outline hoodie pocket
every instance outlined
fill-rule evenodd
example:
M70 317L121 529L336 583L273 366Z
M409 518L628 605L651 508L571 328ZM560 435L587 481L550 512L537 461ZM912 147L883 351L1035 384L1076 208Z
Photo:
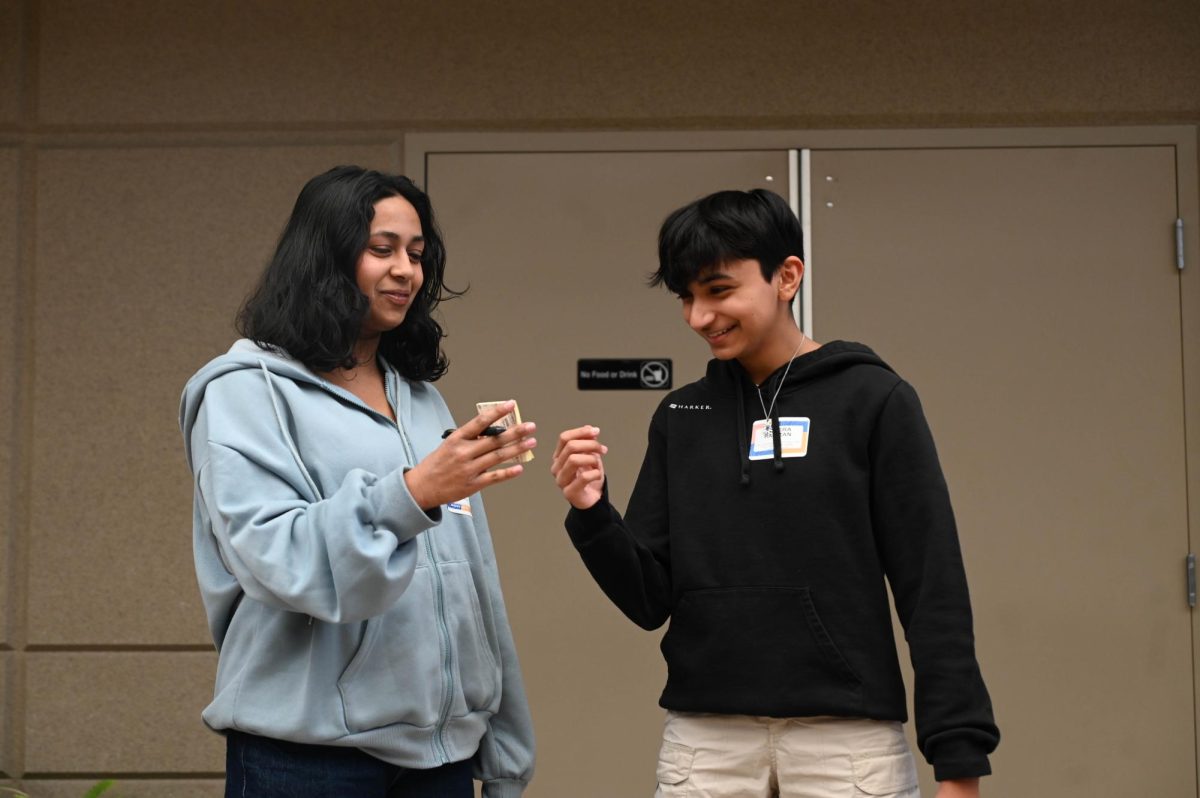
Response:
M502 678L499 664L485 624L470 564L466 562L440 563L446 606L455 610L448 618L450 636L454 649L454 663L457 674L456 685L451 706L451 716L460 716L477 711L496 712L499 707Z
M398 723L420 727L432 727L438 723L449 690L448 716L460 716L479 709L494 712L499 700L499 669L488 644L468 562L437 563L439 579L435 579L431 566L418 566L407 590L386 614L370 620L362 643L338 682L349 731L358 732ZM444 613L439 615L438 606L444 607Z
M669 692L720 697L746 709L727 708L719 710L771 714L781 711L797 714L822 714L856 709L861 702L862 681L844 656L820 617L808 588L748 587L707 589L684 592L676 606L661 647L669 665Z

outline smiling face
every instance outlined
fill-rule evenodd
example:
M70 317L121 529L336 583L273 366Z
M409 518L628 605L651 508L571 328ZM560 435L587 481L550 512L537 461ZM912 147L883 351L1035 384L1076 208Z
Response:
M366 247L360 255L356 268L356 284L369 301L369 308L360 332L360 338L372 338L400 326L423 284L422 256L425 245L419 214L411 203L400 196L390 196L375 203Z
M789 257L769 281L764 278L757 260L734 260L704 270L681 297L684 321L707 342L716 358L724 360L737 358L752 375L766 370L767 375L794 350L799 333L790 311L790 303L798 288L804 265L797 258Z

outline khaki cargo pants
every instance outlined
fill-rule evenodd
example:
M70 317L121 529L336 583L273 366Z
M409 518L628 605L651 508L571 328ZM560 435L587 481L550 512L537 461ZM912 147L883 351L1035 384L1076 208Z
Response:
M896 798L920 798L915 764L899 722L824 717L781 719L777 718L668 712L657 770L657 798L860 798L864 796Z

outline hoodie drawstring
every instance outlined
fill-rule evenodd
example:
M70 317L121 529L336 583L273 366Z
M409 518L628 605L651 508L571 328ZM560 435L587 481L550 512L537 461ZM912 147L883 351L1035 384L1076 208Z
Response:
M782 455L782 431L777 407L773 406L770 420L773 442L773 458L775 471L780 472L784 470L784 463Z
M722 397L730 390L736 395L737 439L740 480L741 486L749 486L752 480L749 436L751 427L747 425L745 392L757 388L737 360L724 361L715 359L709 362L707 378ZM893 370L870 349L860 344L834 340L803 356L803 362L796 366L797 374L792 380L792 390L797 390L801 384L858 365L876 367L893 374ZM769 378L766 382L775 386L770 406L766 405L762 393L757 394L764 416L768 417L773 434L772 457L775 473L784 472L787 464L782 452L780 413L776 408L776 402L783 387L788 384L789 372L796 359L795 355L778 377L778 384ZM793 399L791 407L797 406Z
M288 429L287 425L279 406L274 383L271 373L264 361L260 358L258 362L265 379L271 404L278 427L288 447L290 452L315 500L320 501L323 497L317 485L305 465Z

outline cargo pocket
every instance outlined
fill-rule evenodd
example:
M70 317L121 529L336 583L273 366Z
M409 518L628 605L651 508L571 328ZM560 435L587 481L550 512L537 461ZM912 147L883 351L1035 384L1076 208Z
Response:
M658 795L668 798L685 798L689 793L689 788L685 783L689 779L695 754L695 749L675 742L664 741L660 750L657 767Z
M914 760L906 744L902 747L853 755L852 762L854 781L860 795L871 796L888 796L901 795L917 787L918 779Z

